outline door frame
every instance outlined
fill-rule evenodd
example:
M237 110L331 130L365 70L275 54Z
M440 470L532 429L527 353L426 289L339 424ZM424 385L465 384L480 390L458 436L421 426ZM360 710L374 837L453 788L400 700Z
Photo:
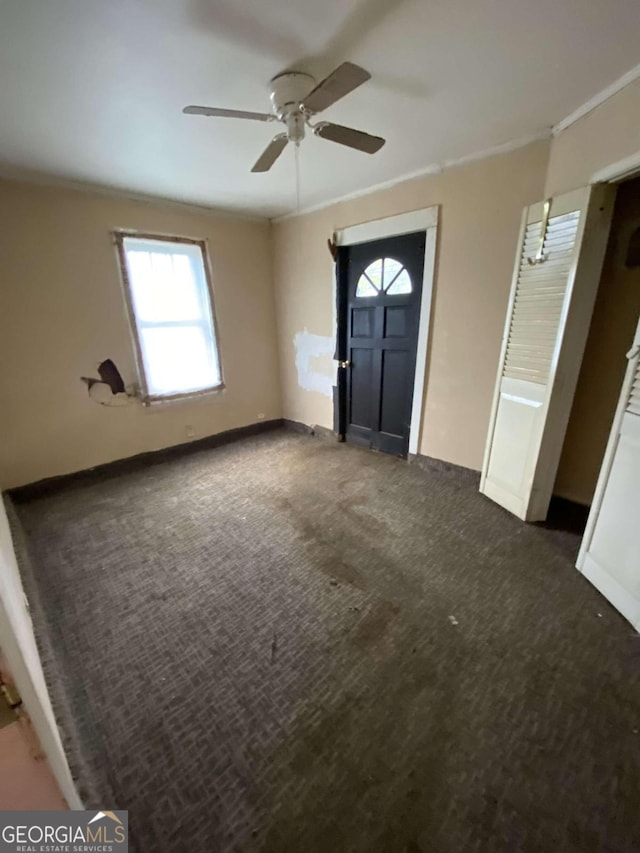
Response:
M640 631L637 607L629 607L629 595L611 575L601 570L589 559L589 551L602 505L618 442L622 423L626 409L626 404L634 377L632 372L627 367L620 392L606 447L598 474L598 479L585 530L581 539L579 552L576 561L576 568L633 626L636 630ZM601 183L617 184L640 176L640 151L596 171L590 179L590 184ZM640 343L640 325L638 325L627 359Z
M640 176L640 151L639 151L627 157L613 163L595 172L590 179L589 184L604 183L618 183Z
M422 426L425 398L426 374L429 346L430 328L435 272L436 248L439 205L434 206L349 226L335 231L334 238L336 246L343 247L411 233L424 231L426 236L424 255L424 266L419 318L409 442L409 455L418 454L421 441ZM338 337L338 312L337 305L338 283L336 267L334 264L333 279L333 313L332 324L336 341ZM337 362L334 366L334 385L337 385Z

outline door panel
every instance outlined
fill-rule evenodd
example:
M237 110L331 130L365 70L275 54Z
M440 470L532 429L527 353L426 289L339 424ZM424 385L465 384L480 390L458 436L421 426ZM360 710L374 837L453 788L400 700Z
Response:
M640 527L638 523L640 491L636 484L640 483L640 422L632 423L634 417L630 416L623 424L613 459L606 490L599 513L599 522L595 529L590 551L591 556L599 565L613 568L615 577L622 586L627 588L633 597L640 600ZM638 493L634 496L634 485Z
M369 338L373 335L374 323L374 308L357 308L352 310L352 323L351 338L361 338L359 337Z
M350 352L350 362L352 367L350 405L350 424L370 431L373 423L372 403L370 391L373 381L373 349L352 348Z
M640 327L639 323L626 375L577 563L578 568L636 628L640 630L640 529L638 509L640 505Z
M490 456L484 493L520 517L524 509L521 495L526 493L529 483L531 450L539 444L543 424L543 407L545 390L543 386L516 380L505 377L501 384L500 392L499 411L494 430L494 444L501 452L493 452Z
M347 414L346 439L371 448L404 456L408 450L426 236L424 231L340 248L340 287L347 291L345 309L348 315L346 350L348 357L344 387Z
M599 186L583 189L531 206L524 213L511 290L480 489L485 494L525 521L543 520L546 516L586 340L609 231L614 195L612 188Z
M383 353L381 408L380 415L380 431L395 436L402 437L406 419L405 404L409 391L408 384L409 378L413 383L413 376L409 377L411 355L408 351L387 349Z
M407 307L389 307L385 309L385 334L386 338L405 337L410 327L410 316L408 316L409 310Z

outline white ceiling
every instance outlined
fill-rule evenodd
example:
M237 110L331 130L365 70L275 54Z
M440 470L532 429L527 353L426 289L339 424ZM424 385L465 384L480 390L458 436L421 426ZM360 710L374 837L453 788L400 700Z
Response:
M547 129L640 62L640 2L634 0L293 0L0 0L0 167L79 180L140 193L272 216L295 208L294 152L291 145L268 175L253 175L249 169L279 126L181 115L182 106L191 103L267 111L267 81L287 67L310 71L320 79L346 58L369 69L373 79L323 114L324 118L387 137L387 145L373 157L312 137L300 149L303 208L423 169L431 164L465 156Z

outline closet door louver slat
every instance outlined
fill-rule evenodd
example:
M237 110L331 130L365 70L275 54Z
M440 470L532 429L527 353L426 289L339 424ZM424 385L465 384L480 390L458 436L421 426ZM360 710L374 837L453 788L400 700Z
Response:
M636 369L635 375L632 383L629 398L626 409L627 412L636 415L640 415L640 362Z
M502 376L523 379L542 385L546 384L549 374L575 245L580 213L576 211L569 214L550 218L543 247L544 262L531 265L528 260L535 255L541 237L541 222L531 223L526 227L507 347Z

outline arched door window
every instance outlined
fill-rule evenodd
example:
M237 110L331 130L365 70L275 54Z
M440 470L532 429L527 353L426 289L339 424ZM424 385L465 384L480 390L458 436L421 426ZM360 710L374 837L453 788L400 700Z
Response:
M375 297L381 293L389 295L399 295L411 293L412 287L410 276L402 263L395 259L387 257L377 259L368 265L358 280L355 294L357 298Z

